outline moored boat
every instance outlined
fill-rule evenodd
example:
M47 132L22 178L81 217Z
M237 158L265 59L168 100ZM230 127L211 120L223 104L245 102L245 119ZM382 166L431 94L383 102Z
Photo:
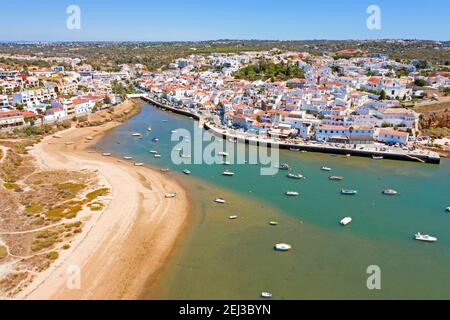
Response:
M150 153L153 154L158 154L158 151L154 150L151 150Z
M262 292L261 294L261 298L268 299L272 299L273 297L272 293L268 292Z
M103 153L102 155L106 157L109 157L113 154L109 153Z
M286 196L295 197L299 196L300 194L298 192L292 191L287 191L286 194Z
M329 172L333 170L332 169L328 167L325 166L320 169L323 171Z
M283 170L290 170L290 168L289 164L283 163L284 164L280 164L278 167L278 169Z
M277 226L279 223L276 221L270 221L269 224L271 226Z
M229 217L229 220L235 220L239 217L237 215L233 215Z
M297 148L290 148L290 151L293 152L300 152L301 150Z
M158 142L161 141L157 138L154 138L153 137L152 142Z
M347 217L343 218L340 222L340 223L342 226L346 226L352 222L352 218L350 217Z
M145 165L142 163L135 163L134 165L137 167L141 167Z
M133 157L127 156L125 156L124 159L127 160L133 160Z
M162 155L158 154L156 154L155 153L154 158L162 158Z
M344 177L338 176L331 176L330 175L329 180L336 181L343 181L344 179Z
M383 191L384 196L385 195L394 196L399 194L398 191L397 191L393 189L387 189Z
M291 250L292 248L292 246L288 244L284 243L279 243L281 244L276 244L274 247L275 251L286 252Z
M227 170L228 171L223 172L223 174L221 175L225 176L229 176L230 177L235 175L235 173Z
M163 173L171 172L170 171L170 169L166 168L159 170Z
M169 193L165 195L165 198L171 199L169 198L174 198L178 195L175 193Z
M341 192L341 194L346 195L355 195L359 192L357 190L347 189L342 189Z
M417 241L430 242L437 242L438 239L435 237L428 235L422 235L421 233L417 233L415 236L415 238Z
M304 176L298 173L289 173L287 176L288 178L293 179L304 179Z
M448 212L450 212L450 207L447 207L446 210Z
M143 135L139 133L133 133L132 136L135 137L140 137Z
M225 204L226 202L226 200L222 198L217 198L213 201L220 204Z
M382 160L385 158L382 156L373 156L372 159L375 160Z

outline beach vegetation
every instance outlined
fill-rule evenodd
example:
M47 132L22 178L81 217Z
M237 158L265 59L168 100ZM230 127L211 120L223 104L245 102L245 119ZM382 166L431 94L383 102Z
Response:
M57 260L59 257L59 253L55 251L48 253L46 256L47 259L52 260Z
M4 183L4 188L8 190L15 190L19 189L19 187L16 183L8 182L6 183Z
M87 202L91 202L93 201L99 197L103 196L107 196L110 194L110 190L107 188L103 188L95 191L91 192L86 195L86 198Z
M31 204L33 205L26 206L25 211L27 213L35 215L40 213L43 212L44 208L44 206L40 204Z

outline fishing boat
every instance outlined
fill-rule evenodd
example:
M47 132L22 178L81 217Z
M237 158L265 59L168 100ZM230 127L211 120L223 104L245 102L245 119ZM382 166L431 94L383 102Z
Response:
M284 243L279 243L281 244L276 244L274 247L275 251L286 252L291 250L292 248L292 246L288 244Z
M300 194L298 192L292 191L287 191L286 194L286 196L295 197L299 196Z
M125 156L124 159L127 160L133 160L133 157Z
M330 175L329 180L334 181L343 181L344 179L344 177L338 176L331 176Z
M390 196L394 196L399 194L398 191L397 191L393 189L387 189L383 191L383 194L386 195Z
M134 165L137 167L141 167L145 165L142 163L135 163Z
M278 167L278 169L283 170L290 170L290 168L289 164L283 163L284 164L280 164Z
M272 293L268 292L262 292L261 294L261 298L266 299L272 299L273 297Z
M133 133L132 136L135 137L142 137L142 134L138 133Z
M382 156L373 156L372 159L375 160L382 160L385 158Z
M230 177L235 175L235 173L227 170L228 171L224 171L222 175L225 176L229 176Z
M216 198L214 202L221 204L225 204L226 202L226 200L222 198Z
M347 189L342 189L341 192L342 195L355 195L359 192L357 190Z
M423 235L420 233L418 233L415 235L415 239L418 241L429 242L437 242L438 239L429 235Z
M229 153L225 152L219 152L218 155L224 157L228 157L229 155Z
M277 226L279 223L276 221L270 221L269 224L271 226Z
M178 195L175 193L169 193L165 195L165 198L171 199L169 198L174 198Z
M342 226L346 226L350 224L352 222L352 218L350 217L347 217L343 218L340 222L340 223Z
M304 179L304 176L298 173L289 173L287 176L288 178L293 179Z
M323 171L327 171L328 172L332 171L332 169L328 167L325 167L325 166L320 169Z
M236 220L238 217L239 216L233 215L229 217L229 220Z
M187 175L190 175L191 173L192 172L187 169L186 169L182 171L184 172L183 173Z

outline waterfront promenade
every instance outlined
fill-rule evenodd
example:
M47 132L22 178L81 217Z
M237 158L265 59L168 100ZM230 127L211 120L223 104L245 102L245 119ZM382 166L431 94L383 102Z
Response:
M417 149L412 151L396 147L369 145L361 145L351 146L334 144L316 141L306 142L299 141L291 142L287 142L253 136L242 132L237 132L231 129L219 128L212 123L207 121L203 116L185 108L179 108L169 105L161 99L157 97L152 97L146 93L138 96L145 101L153 104L158 107L172 112L190 117L201 122L206 130L210 131L215 135L227 139L232 139L238 142L249 144L263 143L270 147L276 144L280 149L284 149L298 151L315 152L331 154L375 158L380 158L392 160L411 161L423 163L440 164L440 156L435 152Z

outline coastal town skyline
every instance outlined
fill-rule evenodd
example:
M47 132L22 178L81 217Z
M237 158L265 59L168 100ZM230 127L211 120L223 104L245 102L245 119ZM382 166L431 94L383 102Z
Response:
M105 1L91 2L82 0L75 2L63 1L56 4L51 1L27 2L28 10L21 16L34 28L27 28L11 15L5 15L0 22L0 41L201 41L217 39L302 40L325 39L335 40L356 39L411 39L448 40L445 12L450 9L447 1L435 1L428 6L421 6L419 11L412 2L396 1L355 1L318 3L303 1L264 2L246 1L227 2L228 10L220 10L222 5L203 1L194 1L187 3L180 1L168 3L139 2L116 3L112 5ZM71 29L66 27L66 21L73 11L67 10L73 6L80 8L81 28ZM374 13L373 6L380 9L381 26L375 28L367 28L367 20ZM13 11L14 3L4 3L3 12Z
M181 319L186 316L270 316L274 300L387 300L450 299L450 223L450 44L447 14L450 4L436 0L419 7L405 1L345 1L335 2L287 1L165 2L49 1L29 1L23 13L13 2L4 4L5 19L0 19L0 300L175 300L165 311ZM231 307L194 306L183 301L229 300ZM233 305L235 300L254 302Z

